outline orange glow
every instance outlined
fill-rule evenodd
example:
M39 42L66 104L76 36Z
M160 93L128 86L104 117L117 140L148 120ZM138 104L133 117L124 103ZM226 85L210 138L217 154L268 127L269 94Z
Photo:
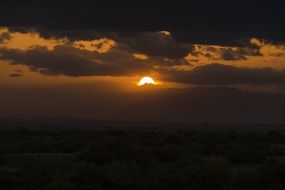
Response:
M113 40L106 38L101 38L103 39L88 40L90 41L83 40L79 40L74 42L73 45L75 47L83 50L92 51L92 52L95 51L99 53L105 53L111 50L111 48L115 47L116 46L116 42Z
M134 53L133 54L134 58L141 60L147 60L150 58L148 56L144 54Z
M33 32L25 33L13 32L9 32L9 34L11 38L4 43L0 44L0 47L5 48L11 49L28 50L39 46L41 47L45 47L49 50L53 50L55 46L62 45L63 45L68 41L66 38L58 39L45 39L41 37L38 33ZM4 32L5 31L4 29L0 29L0 34Z

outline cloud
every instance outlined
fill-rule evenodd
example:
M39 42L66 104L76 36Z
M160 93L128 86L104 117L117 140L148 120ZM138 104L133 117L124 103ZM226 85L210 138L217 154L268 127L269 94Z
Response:
M11 40L4 46L0 50L0 59L4 60L8 60L15 65L19 64L28 66L33 71L48 75L86 76L127 76L145 73L154 70L156 65L165 66L191 64L183 57L187 55L192 48L192 45L178 43L174 42L170 34L165 32L141 33L138 35L135 33L131 35L126 35L126 33L110 33L114 39L104 37L91 40L78 40L72 41L63 38L57 39L48 39L40 38L36 32L16 33L10 31ZM23 43L16 42L23 40ZM29 42L24 42L25 38Z
M60 39L67 38L76 45L83 44L90 47L90 44L98 45L100 41L102 45L107 44L103 42L112 40L128 46L129 49L136 53L146 54L150 56L165 57L171 59L180 59L185 57L192 49L192 45L190 44L177 43L172 37L170 33L166 31L156 32L150 32L128 31L130 32L122 31L104 32L88 30L52 30L34 27L10 27L9 30L10 32L31 33L39 33L43 37L47 39L53 39L55 38ZM109 46L112 46L112 43L109 43ZM97 47L94 45L93 49Z
M210 64L208 65L200 66L196 67L189 71L162 71L161 73L165 75L165 80L168 80L180 83L185 83L201 85L223 85L246 84L264 85L271 84L285 84L285 70L276 70L269 68L245 68L226 65L218 64Z
M133 56L137 59L143 60L147 60L150 58L148 56L144 54L134 53L133 52Z
M212 61L218 61L222 60L227 61L233 61L246 60L250 57L257 56L263 56L262 52L261 54L261 48L264 46L258 46L254 44L253 43L252 40L257 40L258 39L253 39L246 42L244 40L244 47L226 47L222 46L202 45L194 45L193 49L190 53L189 56L196 59L200 56L204 57Z
M145 54L149 56L161 57L171 59L182 59L188 55L189 53L193 48L194 47L190 44L186 44L180 43L175 42L172 37L169 33L161 32L146 32L142 33L128 33L126 34L122 33L118 33L118 38L117 40L124 44L127 44L129 48L136 52Z
M10 74L9 75L9 76L15 78L22 77L24 75L21 73L12 73Z
M108 32L97 29L89 29L65 28L60 28L62 27L56 28L51 28L43 26L42 27L36 26L10 26L8 28L10 32L17 32L25 34L34 33L38 33L42 37L46 39L58 39L67 38L71 41L75 41L79 40L86 41L92 40L105 37L112 37L113 35Z
M100 53L105 53L109 51L110 49L116 45L116 42L113 40L105 38L100 38L102 39L97 39L89 41L87 40L83 40L75 41L73 42L73 46L78 48L81 49L91 51L96 51Z
M223 85L246 84L262 85L273 84L285 84L285 70L275 70L271 68L252 68L238 67L220 64L211 64L195 67L185 63L181 60L169 59L161 57L150 57L147 59L137 59L128 47L119 44L113 47L109 51L102 53L95 51L90 51L74 47L68 44L56 46L52 50L39 46L31 48L25 51L23 50L0 48L0 59L9 61L14 65L26 65L33 71L46 75L63 75L76 77L85 76L129 76L140 75L144 73L156 72L160 74L162 80L188 84L205 85ZM187 66L186 70L183 66ZM182 67L184 69L176 69Z
M262 56L261 52L259 47L241 47L237 48L225 48L221 49L221 56L220 56L222 60L231 61L239 60L243 60L248 59L248 56Z
M256 37L263 39L267 39L276 43L285 42L284 32L285 34L283 13L284 1L280 0L273 0L269 2L266 0L253 0L249 1L243 0L231 2L223 0L219 0L214 3L210 0L197 1L199 0L178 2L173 0L168 2L156 1L122 1L109 3L109 1L94 2L90 1L76 2L53 2L45 0L40 2L31 1L22 3L17 2L17 7L13 1L1 1L0 24L11 27L28 26L41 28L41 34L45 36L55 36L64 33L71 38L86 38L86 36L95 35L82 32L80 30L90 31L94 30L107 31L155 31L166 30L171 32L175 40L183 42L204 44L233 46L242 45L239 39Z
M67 46L56 46L53 50L49 50L44 47L38 47L25 51L10 49L0 49L0 59L7 60L11 61L11 64L17 65L19 64L28 66L32 71L35 71L45 75L62 75L78 77L79 76L125 76L137 74L144 71L148 70L149 66L134 58L131 54L127 54L123 52L117 50L110 52L102 54L95 52L90 52Z
M5 41L10 39L11 37L8 32L4 32L2 33L0 33L0 43L6 42ZM1 32L1 28L0 27L0 32Z
M130 76L146 74L153 72L158 73L166 81L171 81L179 83L196 84L222 85L243 84L284 84L284 71L270 68L249 68L233 66L228 66L227 61L232 61L249 59L254 56L258 56L262 58L263 53L282 52L281 46L268 45L262 41L252 40L246 42L247 46L239 47L228 47L204 45L194 45L175 42L169 32L130 32L108 33L114 38L99 38L91 40L76 40L74 41L58 39L53 39L53 44L52 48L47 47L50 41L31 34L38 34L36 33L27 33L31 40L33 45L26 48L17 48L16 40L12 38L16 34L12 32L8 35L12 36L11 42L15 42L14 46L10 47L8 44L0 49L0 59L10 61L11 64L18 65L26 65L33 71L46 75L63 75L76 77L85 76ZM193 56L189 58L198 58L199 64L190 63L192 59L184 57L190 53ZM217 61L223 61L222 64L209 64ZM266 46L271 51L263 51ZM208 61L203 64L199 59L203 61Z

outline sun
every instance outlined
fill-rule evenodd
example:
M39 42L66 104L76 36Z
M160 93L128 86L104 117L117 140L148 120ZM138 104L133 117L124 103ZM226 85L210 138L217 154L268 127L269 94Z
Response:
M151 77L147 76L146 76L142 78L141 78L137 85L140 86L147 85L145 84L150 85L156 85L157 84Z

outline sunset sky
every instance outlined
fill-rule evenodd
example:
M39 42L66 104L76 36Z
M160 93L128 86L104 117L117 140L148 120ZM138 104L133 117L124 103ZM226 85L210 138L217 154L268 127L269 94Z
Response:
M284 2L278 0L268 1L240 0L242 1L208 0L187 2L171 1L136 1L132 3L125 1L114 3L107 1L98 3L89 1L68 2L37 1L20 2L6 1L1 2L0 23L0 118L65 118L80 118L105 120L199 122L228 123L285 123L285 22L283 14ZM139 79L147 75L155 80L155 84L138 86Z

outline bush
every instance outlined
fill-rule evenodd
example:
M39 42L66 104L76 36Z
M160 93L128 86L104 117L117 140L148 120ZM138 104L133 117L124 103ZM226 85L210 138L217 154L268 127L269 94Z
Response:
M198 159L192 160L188 162L183 165L179 166L172 164L162 165L160 169L156 174L153 179L153 189L166 189L164 190L183 189L205 190L220 189L220 190L227 189L231 189L231 178L230 174L229 163L223 159L217 158L206 158L204 159Z
M79 155L79 159L84 161L87 162L92 162L98 164L102 164L117 160L118 161L131 160L135 157L137 153L136 150L130 143L122 141L116 141L114 142L109 142L105 144L98 142L92 144L84 151Z
M285 187L285 164L283 163L277 163L275 164L267 164L260 166L255 169L251 170L239 171L235 179L236 183L236 187L237 186L241 188L250 188L271 189L284 189Z

